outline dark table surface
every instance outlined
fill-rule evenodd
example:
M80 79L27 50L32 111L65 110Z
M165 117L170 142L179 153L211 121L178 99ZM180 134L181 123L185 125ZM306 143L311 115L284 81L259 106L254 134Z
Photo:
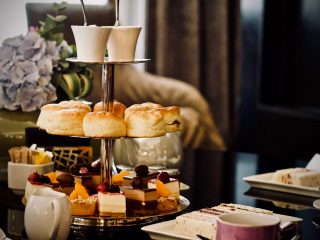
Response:
M220 196L215 196L214 191L210 187L210 183L206 184L194 184L195 180L204 174L197 171L193 177L182 176L182 180L190 186L190 190L180 193L191 201L191 205L187 210L189 211L206 206L213 206L221 202L230 202L244 204L271 210L275 213L299 217L303 219L301 226L302 232L301 239L320 239L320 228L316 226L320 223L320 211L311 206L315 198L266 190L252 188L246 183L242 181L242 177L259 173L265 171L259 167L252 168L257 165L258 160L251 160L238 158L235 162L235 167L232 171L234 184L229 186L227 185L223 186L227 192L227 188L232 188L234 194L225 197L221 200ZM24 206L21 201L21 195L16 194L6 187L6 182L0 182L0 226L11 239L26 239L24 228ZM128 228L116 229L72 228L69 239L150 239L148 235L140 230L141 226ZM204 200L202 196L210 194L209 200L204 202L198 199ZM212 167L210 161L204 164L207 168ZM284 239L290 239L290 232L288 232ZM183 168L190 168L190 166L184 166ZM223 174L229 174L227 170ZM270 170L265 167L266 171Z

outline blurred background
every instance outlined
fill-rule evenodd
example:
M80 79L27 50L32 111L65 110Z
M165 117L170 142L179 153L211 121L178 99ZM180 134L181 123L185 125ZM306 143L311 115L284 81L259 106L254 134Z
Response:
M318 16L320 5L319 0L231 0L227 1L197 0L184 1L180 0L120 0L120 21L122 25L140 25L144 27L138 42L137 57L152 58L149 63L137 66L138 71L145 71L154 75L170 78L186 83L199 92L210 108L204 112L197 105L197 97L192 104L181 106L194 108L201 118L209 113L214 122L217 133L224 141L226 148L217 146L214 141L202 142L198 146L184 147L184 157L181 169L183 180L191 186L207 183L206 189L211 189L210 194L202 189L195 189L189 197L194 206L201 207L210 204L218 203L233 195L237 203L249 203L240 197L246 185L234 191L233 186L245 176L258 172L265 172L287 167L304 166L319 149L320 123L320 99L319 95L320 83L320 20ZM2 0L0 12L0 42L9 37L26 33L30 24L40 18L26 11L27 0ZM95 18L89 19L89 24L101 24L97 21L103 21L108 11L113 14L113 1L93 0L84 2L91 5L88 10ZM81 24L82 18L78 0L67 0L68 4L77 5L77 19ZM36 1L32 3L53 3L54 1ZM72 8L67 7L65 14ZM36 9L31 7L29 11Z

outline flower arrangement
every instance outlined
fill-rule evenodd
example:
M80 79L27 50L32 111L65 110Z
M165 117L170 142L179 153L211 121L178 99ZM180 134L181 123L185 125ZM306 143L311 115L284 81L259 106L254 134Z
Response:
M76 56L76 47L65 42L63 33L64 27L64 22L67 17L63 15L59 15L60 10L66 9L66 1L59 4L55 3L52 5L57 15L53 16L48 14L45 20L40 23L40 28L32 28L25 36L21 35L4 40L0 49L0 109L7 109L12 111L21 109L26 112L34 111L41 108L45 104L57 100L57 94L70 99L82 98L86 96L90 93L92 86L92 71L87 65L83 64L70 63L65 60L69 57Z

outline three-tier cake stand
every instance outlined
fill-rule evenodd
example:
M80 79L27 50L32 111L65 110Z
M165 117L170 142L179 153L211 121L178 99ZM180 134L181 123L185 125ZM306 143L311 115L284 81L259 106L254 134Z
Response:
M92 216L72 216L72 226L75 230L80 227L124 227L150 224L151 223L174 216L187 208L190 204L188 200L180 195L180 203L176 211L166 212L160 213L156 215L140 216L127 215L115 216L117 215L103 216L96 215ZM113 61L109 61L107 57L103 62L97 62L93 63L102 65L102 95L103 111L109 112L113 112L114 90L114 75L115 65L132 64L143 63L148 61L151 59L136 59L133 61L123 61L119 62ZM101 182L105 181L111 185L112 183L113 149L113 144L114 138L101 138L100 156L101 166ZM66 59L71 62L84 63L84 62L75 58Z

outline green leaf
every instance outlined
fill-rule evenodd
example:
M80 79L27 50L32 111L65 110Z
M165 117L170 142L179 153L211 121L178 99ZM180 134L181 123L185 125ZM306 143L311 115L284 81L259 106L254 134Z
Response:
M79 74L80 78L82 81L82 85L79 97L82 98L88 96L92 90L93 85L91 80L87 76L83 74Z
M56 25L55 21L48 17L45 19L44 29L43 29L45 32L49 32L56 27Z
M68 96L70 100L74 100L75 98L73 94L69 89L67 85L64 81L61 81L59 85L64 91Z
M65 48L61 53L60 55L61 59L65 60L65 59L69 57L69 50L68 52Z
M62 22L66 20L67 18L67 16L63 15L59 15L55 17L55 20L58 22Z
M52 35L53 39L53 40L57 42L57 46L58 45L62 42L64 37L63 33L56 33Z
M60 61L59 64L59 66L60 64L64 71L65 70L69 67L69 62L64 61Z

